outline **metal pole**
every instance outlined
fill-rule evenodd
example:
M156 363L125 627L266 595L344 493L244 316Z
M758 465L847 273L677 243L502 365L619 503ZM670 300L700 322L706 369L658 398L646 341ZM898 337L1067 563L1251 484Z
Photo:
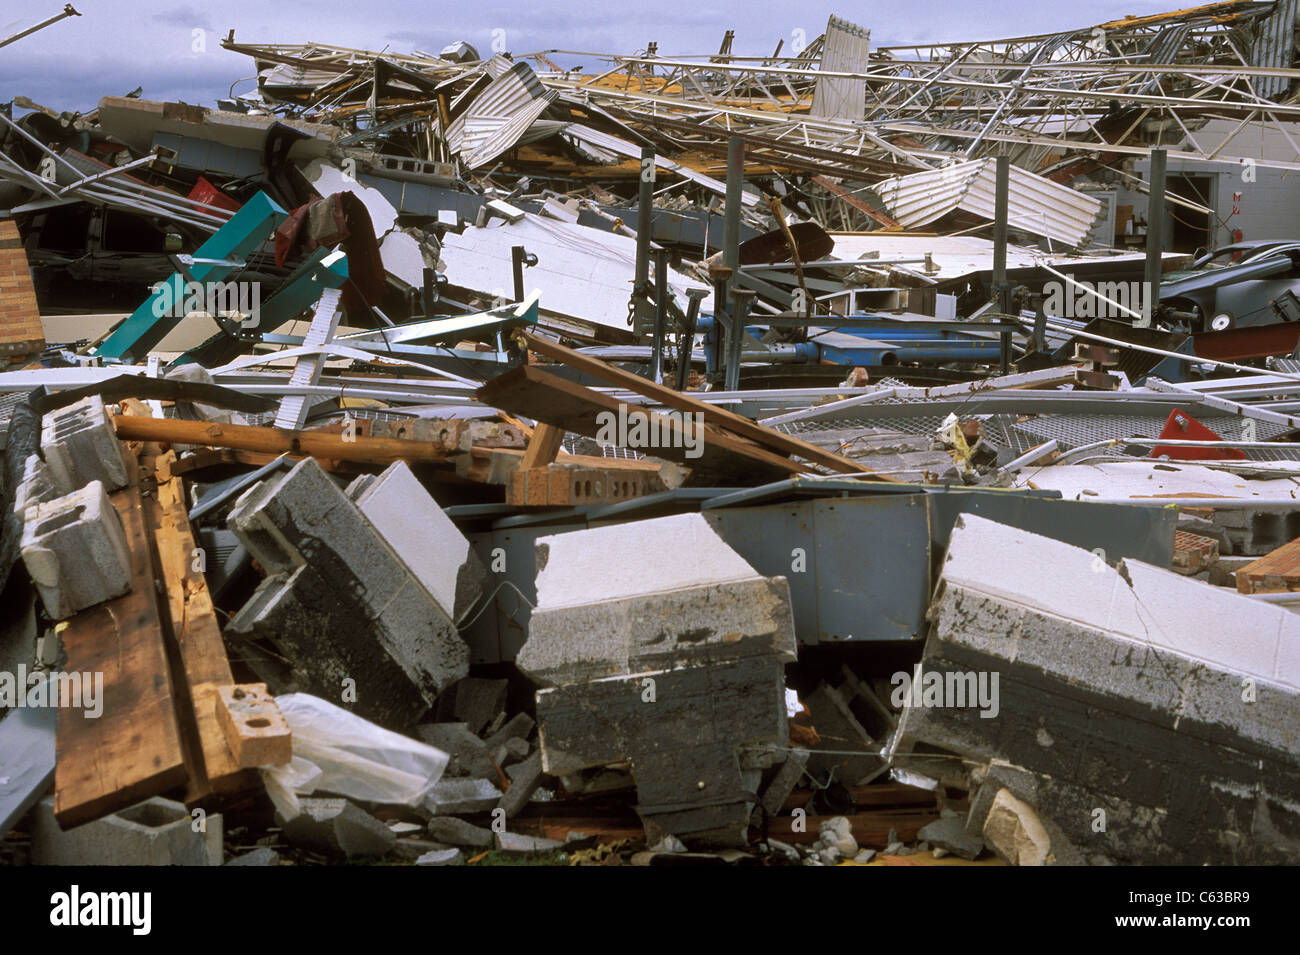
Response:
M653 195L656 171L654 147L642 147L639 183L638 216L635 273L629 324L634 324L634 330L639 331L650 293L649 278L649 260L653 229Z
M650 375L652 381L657 384L663 384L664 347L668 293L668 264L669 254L667 249L656 249L655 260L655 308Z
M1006 155L997 155L996 160L996 173L993 289L998 311L1004 314L1010 314L1010 287L1007 280L1006 265L1007 258L1010 158ZM1000 369L1002 374L1007 374L1010 366L1011 339L1010 332L1003 332L1000 337Z
M733 288L730 293L735 303L729 323L727 345L727 355L726 376L724 386L727 390L738 390L745 322L747 318L750 304L756 293L750 289Z
M20 39L71 16L81 16L79 12L75 10L71 4L65 4L64 10L60 13L45 20L25 30L0 41L0 47L6 46Z
M1152 149L1150 156L1150 183L1146 253L1143 293L1142 322L1144 326L1150 325L1158 298L1162 271L1162 254L1164 250L1164 216L1167 160L1166 149Z
M728 142L726 190L725 197L723 250L723 264L734 271L739 265L740 224L744 173L744 139L733 135Z
M689 302L685 318L685 324L679 350L676 378L677 391L684 391L688 383L693 345L701 302L708 293L702 289L693 288L687 290Z

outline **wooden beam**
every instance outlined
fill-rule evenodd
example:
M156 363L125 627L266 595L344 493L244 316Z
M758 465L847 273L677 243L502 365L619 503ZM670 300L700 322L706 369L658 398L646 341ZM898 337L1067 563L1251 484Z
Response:
M554 462L560 450L565 430L543 423L537 427L526 448L521 467L527 469L544 467Z
M327 459L387 463L402 459L411 462L441 462L447 460L447 452L431 443L389 438L360 437L306 430L291 430L196 421L129 416L114 417L118 436L123 439L188 444L278 454L285 452Z
M130 554L132 588L127 594L87 609L69 619L62 633L67 673L103 674L102 714L89 719L79 707L59 707L56 727L55 818L65 828L81 824L185 784L186 771L155 585L135 459L126 458L132 484L109 495L122 519Z
M528 332L519 332L528 348L542 355L681 412L702 414L706 423L733 433L780 455L793 455L841 473L866 474L874 479L894 482L894 478L873 474L857 462L759 424L743 416L658 384ZM793 463L788 470L795 472L803 469ZM518 413L528 414L527 409L519 409Z
M191 726L195 741L187 802L199 801L211 793L230 793L257 786L257 774L246 772L228 746L218 719L216 698L221 688L235 683L188 515L180 477L169 471L176 455L170 451L157 457L145 456L143 464L156 478L156 494L145 498L145 517L154 537L160 580L163 586L170 621L169 634L177 651L177 704L182 722Z
M692 483L734 484L741 486L780 480L802 470L801 466L787 458L716 428L705 426L703 435L687 434L687 427L682 421L629 406L609 395L589 389L530 365L524 365L496 377L481 387L477 393L478 400L486 404L530 416L551 425L591 437L599 436L602 430L601 411L619 417L620 412L633 421L644 414L655 434L670 436L652 449L655 456L690 465ZM690 446L698 447L699 457L687 457Z

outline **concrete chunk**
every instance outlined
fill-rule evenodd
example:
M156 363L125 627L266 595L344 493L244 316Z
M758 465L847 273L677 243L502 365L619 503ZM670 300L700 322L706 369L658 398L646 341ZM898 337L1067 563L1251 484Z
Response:
M438 781L424 801L423 805L426 811L435 816L487 812L496 807L502 795L501 790L486 779L444 778Z
M348 489L359 509L450 618L459 619L480 595L488 576L486 569L460 530L415 477L406 462L396 462L378 476Z
M427 831L430 837L439 842L455 846L463 846L475 848L488 848L494 843L494 833L490 830L479 827L453 816L436 816L428 822Z
M465 864L465 857L459 849L452 848L443 850L431 850L419 856L415 861L415 865L422 866L453 866Z
M983 828L984 840L994 852L1010 864L1026 866L1044 866L1051 849L1050 838L1031 806L1018 799L1007 790L1002 788L996 795Z
M565 843L561 841L507 832L496 833L497 849L507 854L529 854L546 852L563 848Z
M452 758L447 770L449 775L464 775L495 779L496 771L486 745L463 723L430 723L417 726L417 735L425 742L449 754Z
M385 855L394 848L396 838L391 829L346 799L306 797L300 800L301 814L283 824L284 836L292 843L329 854L341 854L349 858L376 857Z
M536 752L516 766L512 766L509 771L512 781L510 788L505 792L498 806L504 810L507 818L512 818L527 805L528 801L539 786L544 774L540 752Z
M121 517L108 498L104 485L97 480L57 499L35 505L27 510L21 541L21 551L25 565L50 616L62 620L83 609L124 594L131 589L131 560Z

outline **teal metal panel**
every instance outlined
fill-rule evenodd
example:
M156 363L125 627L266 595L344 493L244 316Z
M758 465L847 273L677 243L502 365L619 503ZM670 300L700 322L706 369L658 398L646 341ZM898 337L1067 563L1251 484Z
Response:
M177 325L182 317L170 314L174 305L184 302L186 278L175 272L131 314L92 354L129 363L141 359ZM272 232L289 214L262 191L249 200L212 236L195 252L195 259L232 260L241 261L263 244ZM220 264L210 265L196 264L191 273L196 281L220 282L235 270L232 266Z

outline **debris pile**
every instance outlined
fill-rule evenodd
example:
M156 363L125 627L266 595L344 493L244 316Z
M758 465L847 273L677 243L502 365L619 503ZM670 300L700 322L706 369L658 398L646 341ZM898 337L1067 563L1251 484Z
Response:
M0 436L0 859L41 864L299 865L385 859L432 867L491 863L686 865L1293 863L1300 860L1300 415L1300 238L1286 238L1300 207L1293 44L1298 3L1226 2L1047 36L968 44L871 49L868 29L839 18L797 55L709 56L608 55L596 70L564 51L483 57L464 40L431 54L223 41L255 65L256 87L206 107L108 94L87 114L54 111L19 97L0 110Z

